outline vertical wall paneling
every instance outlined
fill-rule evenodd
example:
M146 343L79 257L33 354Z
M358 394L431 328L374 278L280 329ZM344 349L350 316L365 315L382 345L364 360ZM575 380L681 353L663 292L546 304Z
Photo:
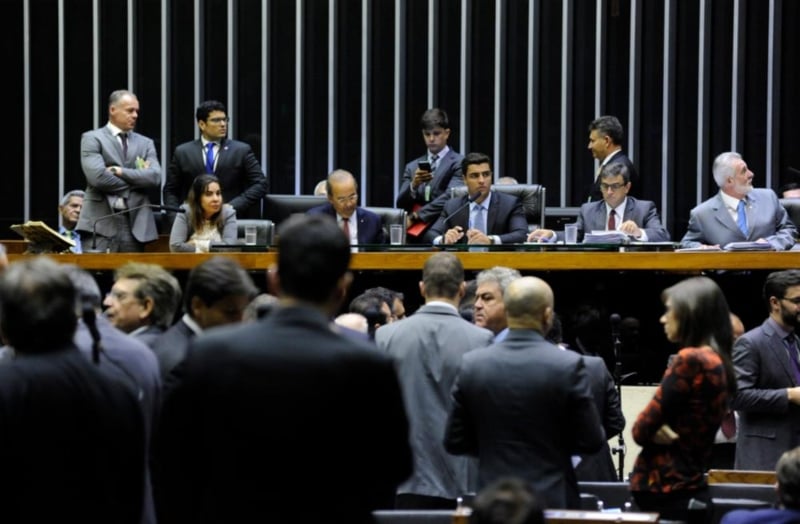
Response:
M641 16L638 8L639 0L630 0L629 33L629 42L628 101L628 123L626 136L627 140L627 153L635 165L639 156L640 105L641 57L640 49L641 45ZM662 200L661 209L665 209L664 201Z
M539 81L537 65L539 34L537 25L538 19L538 10L539 0L532 0L529 6L528 17L527 54L528 54L526 80L527 85L526 112L525 118L527 131L526 140L526 158L525 183L534 183L538 181L539 172L536 168L536 163L538 156L538 126L535 117L535 108L538 104L538 98L537 94ZM565 178L563 172L561 178Z
M504 71L505 59L505 23L504 8L505 0L496 0L495 5L494 74L494 103L492 115L493 129L493 144L492 165L495 177L504 176L503 170L502 141L503 137L501 131L504 127L505 119L502 114L504 105L505 95Z
M594 44L595 58L594 104L594 115L598 116L605 113L605 109L603 105L604 96L603 98L604 59L603 52L604 48L603 41L605 35L604 26L606 7L606 0L597 0L595 8L595 40ZM565 38L569 36L565 33ZM565 15L564 20L568 19Z
M560 137L560 159L561 173L572 173L572 162L568 153L570 149L569 138L569 107L572 91L571 71L572 53L571 39L572 33L573 0L562 0L562 24L561 47L561 75L560 122L561 128ZM559 204L562 208L567 205L568 183L567 177L561 175L560 200Z
M405 149L404 132L403 124L405 120L402 116L404 112L405 86L402 80L405 76L405 32L406 18L405 0L394 0L394 33L393 37L394 47L393 53L394 61L392 71L393 80L392 127L393 131L392 152L393 165L392 206L397 202L400 178L405 161L403 153Z
M426 108L431 108L438 104L437 98L435 94L435 90L437 77L436 58L439 51L438 46L439 38L438 40L436 0L428 0L427 5L427 46L426 69L426 98L427 96Z
M92 96L94 101L92 115L92 128L96 128L100 126L100 122L106 113L101 116L101 108L106 104L102 104L98 101L102 100L100 90L100 59L99 52L100 48L99 7L99 0L92 0L92 83L93 81Z
M335 88L336 54L336 27L334 14L336 11L336 0L329 0L328 31L328 59L327 92L328 106L326 123L327 121L327 172L329 173L335 169L335 160L334 153L335 123L337 115L335 100L336 98Z
M675 69L673 57L673 48L675 21L675 9L671 0L664 0L663 54L662 124L661 188L664 195L668 193L667 181L671 173L672 165L672 134L674 114L672 110L674 99L674 84ZM662 211L662 220L670 221L669 209L665 207Z
M270 182L270 190L274 192L274 181L273 176L276 174L270 172L268 160L271 158L271 143L268 123L272 114L269 103L271 90L271 78L269 64L270 49L269 28L269 6L262 4L261 15L261 41L260 45L261 65L261 84L260 95L261 115L260 133L261 139L261 165Z
M774 78L780 78L780 62L776 56L779 52L780 30L776 23L776 7L776 0L769 0L768 27L767 45L768 49L767 72L766 81L767 85L766 94L766 156L765 161L766 187L774 187L780 185L780 174L776 168L777 164L776 145L777 140L775 136L778 131L776 124L777 120L775 116L780 106L780 91L776 89L778 84Z
M202 23L200 2L206 0L194 0L193 11L194 42L193 49L193 107L197 107L205 95L201 90L201 81L202 77L205 73L205 68L202 67L203 62L201 53L204 46L205 24ZM199 138L199 130L195 124L194 129L194 139Z
M733 7L731 53L732 57L731 64L731 126L730 145L729 150L734 151L739 151L740 138L741 135L738 128L740 120L739 102L740 78L740 60L742 51L744 35L744 22L741 16L743 8L739 0L733 0Z
M697 144L695 188L695 204L699 204L703 199L704 194L703 187L703 181L705 169L705 160L708 155L705 142L708 118L708 113L706 109L706 98L709 75L707 65L710 36L709 18L706 12L710 0L700 0L699 5L698 41L702 45L698 45L698 67L697 74L698 78L697 93L697 119L696 134Z
M294 126L295 158L294 163L295 167L294 190L295 194L301 194L301 188L303 161L302 135L303 131L302 122L303 81L302 76L303 54L302 40L303 32L303 25L302 21L304 0L296 0L295 35L295 68L294 72L295 84L295 113Z
M470 45L468 38L471 28L471 12L472 14L471 2L462 7L461 14L460 53L459 88L459 132L461 139L459 143L459 152L462 154L467 154L467 148L471 135L469 128L467 124L470 113L467 102L469 97L468 80L470 73L470 62L468 59L468 49Z
M359 152L360 180L359 186L360 190L360 202L364 205L370 205L367 196L367 177L368 171L367 160L368 150L370 146L370 138L367 132L369 117L368 107L370 82L369 81L369 46L371 39L371 29L369 17L370 0L361 0L361 43L360 100L360 123L359 130L361 147Z
M57 85L58 107L65 107L64 78L65 73L64 62L65 45L64 24L64 0L58 0L58 45L57 49L58 57L58 81ZM58 139L58 164L56 167L58 174L58 195L64 195L64 180L65 152L65 116L63 111L59 111L57 119Z
M226 94L226 107L229 115L238 115L238 99L235 95L234 83L238 76L238 50L234 36L238 34L238 25L234 15L233 4L234 0L227 0L227 14L226 41L227 57ZM240 129L239 118L233 120L228 130L229 137L234 139L242 134L243 130Z
M23 5L23 18L22 22L23 28L23 83L24 95L23 99L24 109L24 116L23 120L24 134L25 139L24 144L23 189L22 199L23 201L23 214L22 221L26 221L30 219L31 158L31 149L30 144L32 135L31 122L31 104L30 93L31 95L30 62L31 55L30 48L31 41L30 30L30 0L24 0ZM14 223L13 219L9 222Z
M169 30L168 17L167 2L160 2L160 9L160 58L160 123L159 127L161 136L160 161L162 168L162 178L161 185L163 189L173 145L170 139L169 125L170 121L169 117L170 109L168 74L171 65L168 51L168 34Z

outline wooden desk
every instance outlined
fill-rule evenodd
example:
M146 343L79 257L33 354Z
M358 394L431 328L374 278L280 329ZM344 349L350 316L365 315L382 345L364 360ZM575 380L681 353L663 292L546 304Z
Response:
M467 270L479 270L499 265L516 268L520 270L561 271L571 270L696 272L708 270L774 270L800 268L800 252L720 252L700 253L646 252L626 253L604 252L455 252ZM158 264L169 270L188 270L215 254L145 253L85 254L71 254L49 255L59 262L73 263L90 270L113 270L130 260ZM420 271L432 251L403 251L399 252L374 252L353 254L351 270L383 270ZM259 253L225 253L220 255L233 258L248 270L265 269L276 261L276 252ZM28 255L9 253L9 260L13 261Z

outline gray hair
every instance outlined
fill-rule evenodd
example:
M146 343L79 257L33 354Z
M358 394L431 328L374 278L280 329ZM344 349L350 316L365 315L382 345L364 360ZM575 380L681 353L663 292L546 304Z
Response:
M504 293L508 285L513 281L521 277L521 273L516 269L500 266L495 266L495 267L481 271L476 277L478 287L489 282L495 282L499 286L501 293Z
M724 186L727 178L732 177L735 175L732 164L734 160L741 160L742 156L736 152L723 152L716 157L713 163L712 171L715 182L720 188Z
M70 198L74 197L85 198L85 192L82 190L75 189L77 190L72 190L65 194L61 199L59 205L61 208L69 203Z

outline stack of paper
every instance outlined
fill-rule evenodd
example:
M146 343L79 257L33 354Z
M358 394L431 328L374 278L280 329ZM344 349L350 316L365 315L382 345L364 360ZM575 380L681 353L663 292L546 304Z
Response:
M725 245L723 248L726 251L773 251L774 247L768 242L733 242Z
M622 244L630 242L627 234L623 232L610 230L595 230L590 233L585 233L583 242L586 243L611 244Z

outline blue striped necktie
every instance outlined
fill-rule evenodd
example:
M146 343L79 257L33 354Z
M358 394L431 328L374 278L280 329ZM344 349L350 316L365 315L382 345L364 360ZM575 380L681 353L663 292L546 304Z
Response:
M209 142L206 147L207 147L206 158L206 173L210 174L214 172L214 142Z
M737 211L738 213L737 224L739 228L746 238L749 234L747 225L746 210L746 205L745 200L740 200L738 206Z

